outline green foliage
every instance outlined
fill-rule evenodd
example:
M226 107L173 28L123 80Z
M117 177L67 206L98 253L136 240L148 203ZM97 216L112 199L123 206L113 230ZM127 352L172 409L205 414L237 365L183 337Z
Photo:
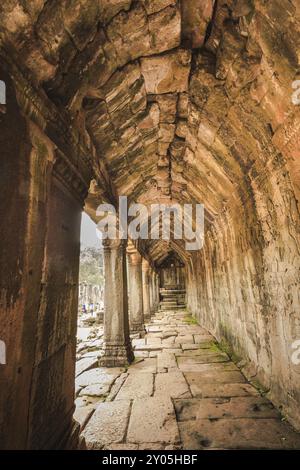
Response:
M84 282L95 285L104 285L103 260L103 255L102 251L97 248L92 247L88 247L81 251L80 258L79 283Z
M198 324L197 320L193 317L189 315L184 318L184 322L190 325L198 325Z
M212 341L210 344L210 348L209 346L210 351L218 353L222 352L222 351L219 346L217 342L216 341Z
M241 357L237 354L233 348L226 340L222 339L218 344L218 346L221 351L226 353L235 364L236 362L236 364L241 361Z

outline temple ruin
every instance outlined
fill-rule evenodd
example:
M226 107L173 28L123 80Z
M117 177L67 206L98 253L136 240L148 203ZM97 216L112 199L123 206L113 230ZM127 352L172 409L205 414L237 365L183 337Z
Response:
M299 290L300 248L300 1L293 0L2 0L0 7L0 247L0 449L113 449L300 448L300 305ZM118 197L126 196L130 204L203 204L205 225L203 248L190 252L173 231L171 239L103 239L105 277L103 335L92 339L97 346L76 353L79 281L80 233L82 210L97 223L97 207L104 202L118 208Z

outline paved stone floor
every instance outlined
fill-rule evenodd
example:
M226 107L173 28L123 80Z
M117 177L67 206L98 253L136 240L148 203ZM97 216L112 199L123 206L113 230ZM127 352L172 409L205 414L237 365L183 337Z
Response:
M144 339L133 339L136 361L127 369L114 368L110 369L95 367L97 350L87 354L77 363L76 394L76 418L81 424L88 448L93 449L231 449L300 449L300 434L292 430L269 401L261 395L245 378L238 368L218 346L213 336L196 324L184 311L157 313L147 328L147 333Z

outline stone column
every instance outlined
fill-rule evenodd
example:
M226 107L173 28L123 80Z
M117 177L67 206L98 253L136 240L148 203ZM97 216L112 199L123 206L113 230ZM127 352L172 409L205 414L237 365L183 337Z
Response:
M156 310L159 310L160 303L159 292L159 277L158 273L155 273L155 289L156 305Z
M154 313L156 313L158 309L157 288L156 290L156 273L154 270L152 276L153 295L153 309Z
M159 272L157 281L158 291L158 297L159 303L160 305L161 298L160 294L160 290L162 286L161 285L161 276Z
M143 291L142 268L142 258L138 251L133 248L127 249L128 257L128 270L130 282L129 294L130 312L130 333L138 333L142 338L145 333L144 319L143 308Z
M128 304L126 267L126 240L111 240L107 239L103 241L104 253L105 279L105 287L104 300L105 304L104 321L104 355L99 358L99 365L109 367L118 367L126 365L132 362L134 358L129 333Z
M149 322L151 317L150 310L150 297L149 276L149 264L147 260L143 259L142 263L142 267L143 289L143 306L144 320L145 322Z
M149 276L150 280L150 300L150 313L152 316L155 312L155 300L154 293L153 276L154 273L151 267L150 270Z

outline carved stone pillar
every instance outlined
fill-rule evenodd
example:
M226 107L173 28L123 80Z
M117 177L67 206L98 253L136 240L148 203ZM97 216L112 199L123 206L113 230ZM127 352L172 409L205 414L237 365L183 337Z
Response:
M104 354L99 360L99 366L116 367L123 366L133 361L134 357L130 340L129 331L127 286L126 263L126 240L110 240L108 239L103 241L104 253L105 279L105 292L104 296L105 300L104 325Z
M156 311L160 310L159 309L159 305L160 301L159 296L159 276L156 272L154 276L154 281L155 297Z
M143 308L143 291L142 268L142 257L135 248L131 248L127 250L128 256L128 269L130 284L129 292L130 314L130 333L138 333L143 337L145 333L144 319Z
M157 274L155 271L153 274L153 285L154 299L154 303L155 311L156 313L159 307L159 300L158 291L157 278Z
M157 311L157 300L156 289L155 278L156 274L154 270L153 269L151 279L152 291L152 295L153 299L152 304L152 312L154 315Z
M154 295L153 278L153 272L152 268L150 268L149 277L149 285L150 303L150 313L152 316L155 312L155 302Z
M149 275L149 268L150 270L149 264L147 260L143 259L142 263L142 267L143 289L143 305L144 321L145 323L150 321L151 316L150 309L150 296Z

